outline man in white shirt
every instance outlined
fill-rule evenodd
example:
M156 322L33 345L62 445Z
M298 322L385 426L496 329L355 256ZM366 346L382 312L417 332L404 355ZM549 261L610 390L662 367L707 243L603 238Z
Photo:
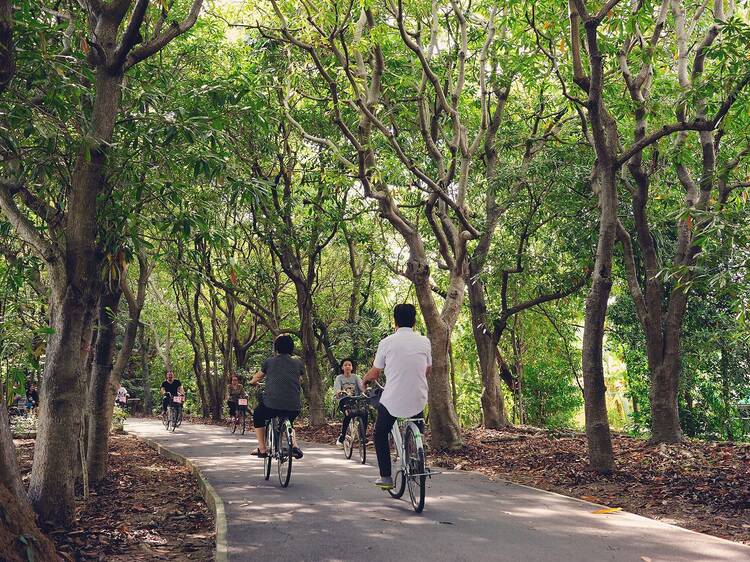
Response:
M388 443L388 436L395 421L398 417L411 418L422 417L428 398L427 378L431 370L431 345L429 339L413 331L416 320L416 308L410 304L399 304L394 309L395 333L385 338L379 343L373 366L364 377L363 382L375 381L385 370L386 383L378 408L378 416L374 432L374 439L380 473L380 477L374 484L385 489L393 488L390 453Z

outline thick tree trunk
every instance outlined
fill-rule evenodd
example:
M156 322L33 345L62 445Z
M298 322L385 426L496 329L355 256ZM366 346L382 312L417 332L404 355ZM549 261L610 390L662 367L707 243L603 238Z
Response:
M597 252L591 287L586 300L582 356L584 385L585 421L588 444L588 451L591 468L602 474L610 474L614 468L614 461L606 403L606 388L603 369L603 348L604 332L608 301L612 284L612 265L613 249L616 232L617 203L616 192L616 178L613 170L603 167L599 170L598 179L600 186L600 223Z
M74 489L77 443L80 430L81 414L85 394L83 364L86 357L81 348L88 345L86 341L98 295L101 255L97 245L97 197L105 181L106 150L111 138L119 107L121 75L113 75L99 68L95 81L96 96L93 105L89 137L78 156L72 178L72 188L67 208L64 263L51 265L50 270L51 291L50 308L50 325L54 332L48 340L45 368L41 386L39 423L29 493L32 504L43 521L67 527L73 520L75 509L75 494Z
M678 399L680 362L678 356L667 358L659 365L651 369L651 385L649 395L651 406L651 434L650 443L675 443L683 441L684 437L680 425Z
M325 389L318 366L316 354L316 339L314 329L314 323L311 298L308 297L307 290L296 282L298 295L297 299L301 330L301 348L300 353L305 367L306 397L308 401L310 425L319 426L326 424L324 398Z
M686 295L677 289L670 296L664 326L651 326L654 322L644 324L644 329L650 377L649 397L651 408L650 443L677 443L685 440L680 424L678 400L681 365L680 347L681 343L681 331L687 303ZM660 306L652 301L646 300L650 306Z
M95 347L95 357L88 390L88 404L89 408L87 446L88 479L93 484L103 479L106 473L108 452L107 448L113 408L114 394L111 388L110 379L113 368L113 359L115 347L116 317L122 293L119 287L113 288L105 287L100 298L98 330Z
M483 387L481 399L484 427L494 429L507 426L508 424L503 397L499 387L496 354L496 348L493 337L487 328L487 310L483 284L479 278L471 274L468 289L473 333L478 355Z
M30 507L22 481L16 455L15 447L13 443L5 400L0 400L0 482L4 484L16 498L17 502L25 509Z
M450 332L442 322L442 325L428 326L427 328L432 350L432 371L428 381L429 389L428 398L430 437L430 445L436 449L456 449L461 446L462 442L460 431L460 425L453 406L450 379L450 367L449 348Z
M51 327L54 331L47 344L46 361L40 392L39 417L31 478L29 486L29 498L42 521L67 527L73 520L75 509L75 483L81 415L85 398L85 375L82 370L85 363L91 317L90 311L95 305L97 299L74 286L69 286L60 297L54 297L51 306Z

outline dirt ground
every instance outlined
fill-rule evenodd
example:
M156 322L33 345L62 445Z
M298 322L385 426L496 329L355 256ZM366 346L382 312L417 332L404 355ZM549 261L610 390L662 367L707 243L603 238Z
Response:
M144 443L131 436L113 435L110 440L110 463L108 475L87 500L82 499L78 502L75 526L70 531L48 530L62 559L68 561L94 561L121 562L137 560L160 561L213 561L215 546L215 528L212 514L199 494L197 482L189 469L162 457ZM31 468L33 449L33 440L16 441L23 476L27 481Z

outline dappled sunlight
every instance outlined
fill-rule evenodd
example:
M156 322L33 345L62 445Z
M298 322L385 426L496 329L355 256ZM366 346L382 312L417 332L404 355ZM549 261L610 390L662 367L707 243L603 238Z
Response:
M194 460L223 498L227 515L231 560L252 560L264 556L270 546L275 556L285 560L351 560L351 545L357 545L361 557L373 560L395 560L417 537L424 556L435 561L463 559L542 560L637 560L641 557L662 560L750 559L750 549L623 512L603 515L593 515L594 505L566 497L500 481L495 483L476 473L443 471L427 481L427 501L424 513L414 514L407 490L401 499L394 499L372 484L378 473L373 454L366 465L345 458L341 449L331 446L300 442L305 458L294 461L290 487L280 488L274 460L269 480L263 480L263 461L248 454L256 445L254 435L237 436L220 427L183 424L176 434L167 433L159 423L133 420L126 429L148 437L167 448Z

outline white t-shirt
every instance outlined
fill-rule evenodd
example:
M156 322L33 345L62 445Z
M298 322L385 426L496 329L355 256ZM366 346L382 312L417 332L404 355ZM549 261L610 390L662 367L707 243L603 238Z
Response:
M402 327L379 343L374 362L376 368L385 370L386 384L380 402L393 417L407 417L420 414L426 405L428 398L428 387L426 375L426 368L432 365L430 341L426 337L414 332L412 328Z

